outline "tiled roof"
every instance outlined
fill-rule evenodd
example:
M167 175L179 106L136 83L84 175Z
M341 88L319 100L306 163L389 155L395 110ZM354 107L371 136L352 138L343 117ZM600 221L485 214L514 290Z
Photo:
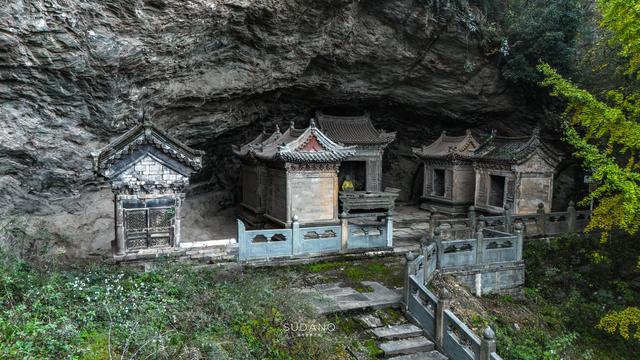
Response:
M468 129L464 136L449 136L443 131L438 139L437 139L429 145L418 148L413 148L412 150L414 154L421 158L428 159L462 158L469 158L478 147L479 143L473 136Z
M345 144L382 144L386 145L395 140L396 132L389 133L384 131L380 131L375 128L371 122L369 113L359 116L335 116L323 114L322 112L316 112L316 118L320 129L333 141Z
M107 173L109 168L122 159L127 157L131 153L138 148L144 145L151 145L159 151L196 171L202 169L202 161L203 151L191 148L169 135L150 122L145 120L141 114L141 122L97 152L92 152L94 170L103 176Z
M531 136L523 137L514 137L496 136L495 130L490 137L474 152L473 157L479 160L508 163L519 164L525 161L538 150L543 153L545 160L555 164L560 161L561 157L556 151L540 139L537 128Z
M354 155L355 151L353 146L347 147L336 143L330 139L325 135L316 127L315 123L312 119L310 125L307 129L296 129L292 124L284 133L280 133L278 129L270 136L264 140L265 135L262 134L250 142L242 146L235 146L233 150L236 155L243 157L248 157L261 160L272 161L280 160L285 162L296 163L328 163L339 162L350 156Z

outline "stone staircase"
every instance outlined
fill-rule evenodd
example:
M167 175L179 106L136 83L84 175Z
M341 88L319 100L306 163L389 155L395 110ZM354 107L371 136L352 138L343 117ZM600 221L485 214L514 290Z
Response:
M371 314L366 314L359 317L359 322L368 327L370 332L374 335L378 342L378 347L383 353L384 359L403 360L449 360L447 357L435 349L435 345L431 340L424 336L424 332L418 327L408 322L395 325L383 326L381 321L375 316Z
M372 331L377 338L382 342L378 346L384 353L385 358L399 360L412 360L416 359L433 360L447 360L448 358L435 349L435 344L430 340L425 337L423 331L416 326L410 323L391 326L374 328Z

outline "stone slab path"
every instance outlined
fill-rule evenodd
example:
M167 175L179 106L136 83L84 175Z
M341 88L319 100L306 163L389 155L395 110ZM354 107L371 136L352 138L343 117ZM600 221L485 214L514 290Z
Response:
M366 281L360 282L368 288L373 290L369 292L360 292L350 287L343 286L342 283L333 283L316 285L311 288L303 289L302 292L311 295L311 301L320 314L324 314L363 309L373 309L394 306L399 306L401 299L401 292L396 290L389 289L378 282Z

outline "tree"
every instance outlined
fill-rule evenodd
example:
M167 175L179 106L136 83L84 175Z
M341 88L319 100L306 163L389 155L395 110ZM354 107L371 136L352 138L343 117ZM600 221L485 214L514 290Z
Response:
M598 95L594 95L565 79L548 64L542 64L537 67L545 77L541 84L552 88L552 95L564 98L568 104L564 114L566 118L565 127L565 139L575 147L575 155L582 160L585 168L594 170L593 177L597 184L595 189L582 202L597 201L588 230L597 229L602 230L603 240L614 227L635 235L640 229L640 161L637 156L640 149L640 91L621 88L606 91ZM598 0L597 5L602 15L600 26L609 31L609 44L620 47L620 55L628 62L627 75L640 75L640 0Z
M512 82L524 85L533 85L541 80L541 74L536 70L536 66L541 59L563 72L567 72L573 68L576 50L575 43L580 30L585 25L588 12L583 0L508 0L503 3L496 1L484 1L484 10L493 13L500 25L501 30L500 52L504 59L504 63L501 70L504 78ZM494 7L489 7L488 2L492 3Z

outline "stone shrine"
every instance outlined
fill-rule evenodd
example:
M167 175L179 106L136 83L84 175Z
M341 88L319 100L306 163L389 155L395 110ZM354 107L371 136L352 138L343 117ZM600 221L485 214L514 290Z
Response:
M561 159L558 153L548 145L540 139L539 129L535 129L531 136L519 137L510 137L498 136L494 130L490 137L480 145L473 155L474 160L473 164L476 176L475 200L474 205L477 210L495 214L501 213L506 209L514 215L536 213L541 203L546 213L551 211L553 191L554 172Z
M290 226L293 216L297 216L301 224L338 224L338 171L341 161L355 154L355 146L342 146L328 138L316 125L314 119L306 129L296 129L293 123L283 134L278 128L269 136L262 134L247 144L233 147L234 153L243 160L243 187L240 217L251 223L259 221L261 217L282 226Z
M181 207L185 197L184 188L189 182L189 177L202 168L202 157L204 152L190 148L167 134L145 119L142 110L139 115L140 123L99 151L92 153L94 171L108 180L115 196L115 255L122 256L133 252L148 251L170 247L180 247L180 231Z
M475 174L472 162L473 152L479 147L479 143L475 138L468 129L464 136L449 136L444 130L439 138L429 145L411 149L413 153L423 161L424 169L422 196L423 206L435 212L451 216L465 214L469 206L474 204Z
M370 115L367 111L364 115L356 116L338 116L328 115L318 111L315 116L320 130L333 141L348 146L354 146L355 153L342 161L340 166L339 179L341 185L348 176L354 182L354 191L382 192L382 159L385 148L395 140L396 133L377 130L371 122Z

